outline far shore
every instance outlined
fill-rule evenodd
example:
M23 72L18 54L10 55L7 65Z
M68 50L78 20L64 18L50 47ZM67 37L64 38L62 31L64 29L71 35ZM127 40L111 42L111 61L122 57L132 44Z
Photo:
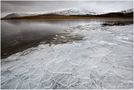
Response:
M123 16L119 17L121 16L65 16L59 15L61 16L25 16L19 17L5 18L1 18L1 20L24 20L22 19L31 20L44 19L51 19L49 20L54 19L112 19L110 20L115 19L129 20L133 20L133 17Z

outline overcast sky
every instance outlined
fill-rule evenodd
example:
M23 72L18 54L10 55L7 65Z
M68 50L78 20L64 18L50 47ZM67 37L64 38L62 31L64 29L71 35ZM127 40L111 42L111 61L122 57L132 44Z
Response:
M119 11L127 9L133 8L132 1L2 1L1 6L2 16L4 16L6 14L11 13L15 13L13 12L18 13L43 13L57 10L64 9L72 8L85 9L96 11L107 12L115 11Z

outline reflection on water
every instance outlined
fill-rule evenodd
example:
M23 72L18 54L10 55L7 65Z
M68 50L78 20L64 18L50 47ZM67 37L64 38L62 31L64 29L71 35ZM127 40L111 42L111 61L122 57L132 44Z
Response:
M38 20L35 21L31 20L2 20L2 27L1 31L2 37L1 35L2 41L2 58L8 57L10 55L19 51L25 50L26 49L37 45L42 41L51 41L51 40L55 34L64 33L65 33L69 26L76 25L88 24L93 22L95 21L100 22L107 21L107 19L105 20L85 20L80 19L82 20ZM109 21L113 21L115 20L111 20Z
M41 41L42 40L49 40L49 37L50 39L52 35L59 33L63 33L65 29L65 27L56 25L43 22L33 22L21 21L17 20L15 21L2 21L2 32L1 30L2 36L1 35L2 41L2 58L8 56L13 53L15 53L21 50L25 49L29 47L31 47L31 45L35 45Z
M88 23L91 21L89 20L38 20L34 21L30 20L3 20L2 23L2 32L1 30L2 36L2 58L4 58L10 55L19 51L21 51L27 49L27 48L35 46L39 44L39 42L44 41L50 42L53 40L51 40L54 36L55 34L62 33L66 33L64 32L68 29L67 27L71 25L83 24Z

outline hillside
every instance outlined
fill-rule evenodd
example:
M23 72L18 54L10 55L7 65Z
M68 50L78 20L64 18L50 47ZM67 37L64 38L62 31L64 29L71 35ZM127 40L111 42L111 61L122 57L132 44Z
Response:
M128 18L132 18L133 16L133 9L124 10L119 12L101 13L103 14L87 11L83 10L83 11L68 9L70 10L65 10L57 12L48 13L35 15L29 15L25 16L14 13L8 15L2 18L3 19L86 19L96 17L94 18L99 17L117 17L124 18L124 17Z

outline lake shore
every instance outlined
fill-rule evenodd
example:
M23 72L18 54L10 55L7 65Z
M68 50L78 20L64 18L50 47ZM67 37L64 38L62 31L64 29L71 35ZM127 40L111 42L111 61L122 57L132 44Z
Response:
M0 57L5 58L6 58L11 55L18 52L22 51L31 47L34 47L40 44L40 42L44 41L45 42L47 43L45 44L49 44L53 43L53 40L57 34L60 35L57 33L53 34L55 33L47 35L42 35L41 37L39 36L40 38L34 40L35 37L31 36L33 37L33 40L25 40L25 38L21 38L21 36L20 39L15 38L8 41L4 41L6 40L3 38L2 39L2 56ZM114 19L108 18L110 19L102 18L101 19L99 18L97 19L93 19L93 21L101 22L105 22L101 25L104 26L113 26L118 25L116 26L125 25L133 24L133 23L132 19L128 18L130 19L125 18L121 19L120 18ZM35 22L43 23L45 22L50 24L62 22L66 21L67 23L72 22L73 22L73 19L68 20L64 19L60 19L56 20L54 19L43 21L45 20L24 20L18 19L20 20L14 20L16 21L11 20L7 20L7 22L14 24L16 24L16 23L21 25L21 22L28 22L26 23L30 22L28 23ZM66 42L70 41L69 39L73 40L72 37L74 36L68 36L68 37L62 40L63 39L57 39L55 42L63 43L64 41L68 41ZM23 28L21 31L24 31L24 33L28 32L27 31L28 28L29 29L31 28L30 27L25 29L23 30ZM69 33L67 32L63 32L65 33L61 32L63 33L62 36L65 37L66 37L66 33ZM14 40L13 42L9 43L4 43L7 42L11 42L9 41ZM43 28L46 28L42 25L43 26L42 29L43 31ZM74 37L74 40L78 38L77 36L75 39ZM13 36L16 37L20 37L17 35L18 36ZM17 27L21 29L21 28L17 26ZM61 31L65 31L63 30L61 29ZM82 20L86 21L85 19ZM38 33L37 29L36 32ZM31 35L30 32L29 35ZM36 24L35 27L36 29ZM26 30L25 32L24 30ZM26 37L28 37L27 35ZM79 37L81 37L80 35ZM31 29L32 30L32 27ZM69 40L66 40L67 39Z

